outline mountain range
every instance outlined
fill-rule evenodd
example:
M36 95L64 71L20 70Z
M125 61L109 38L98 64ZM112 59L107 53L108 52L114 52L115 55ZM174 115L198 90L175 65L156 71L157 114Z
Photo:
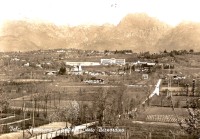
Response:
M159 20L142 13L143 14L130 14L126 16L116 25L105 24L100 26L94 25L66 26L57 26L51 23L45 23L33 22L24 20L14 21L10 21L5 23L0 33L0 51L26 51L44 49L69 48L87 49L98 50L119 50L126 49L133 50L133 52L139 52L143 51L157 52L167 50L176 50L187 49L185 50L193 49L196 51L200 51L200 37L200 23L185 22L178 25L174 27L170 26L163 22L159 21Z

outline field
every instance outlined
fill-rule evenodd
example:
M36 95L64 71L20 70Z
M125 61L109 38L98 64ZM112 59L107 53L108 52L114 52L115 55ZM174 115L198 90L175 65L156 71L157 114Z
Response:
M177 123L185 120L188 116L187 101L192 101L198 98L200 84L198 79L199 67L193 63L198 62L199 55L188 54L184 56L180 55L170 56L166 56L155 54L150 56L158 56L163 57L155 59L147 58L142 54L107 54L101 53L90 55L80 51L79 53L74 53L74 57L67 55L60 55L55 52L41 53L39 52L25 60L30 61L30 66L24 66L25 62L20 61L16 62L11 62L9 66L5 66L1 69L2 75L1 86L0 90L2 107L3 112L8 114L8 119L3 119L7 117L3 114L0 120L2 124L12 123L17 121L23 123L23 119L27 119L25 127L32 125L33 115L35 118L35 126L39 126L45 123L54 121L58 122L63 121L69 121L76 125L96 121L101 121L100 126L116 126L125 128L127 134L119 135L123 138L149 138L151 137L156 139L160 137L166 139L175 137L185 139L188 135L182 131ZM83 72L80 74L65 73L61 75L61 67L67 67L64 62L81 61L87 61L100 62L100 58L125 58L127 63L123 65L82 66ZM141 103L155 90L155 86L159 79L163 79L159 87L160 91L159 96L155 95L144 104ZM171 86L172 97L170 98L166 90L169 88L169 73L172 77L177 74L186 78L179 81L171 78ZM147 72L144 70L147 64L134 66L136 61L146 61L152 63L156 61L157 59L156 67L146 67ZM104 84L92 83L86 83L85 80L100 79L104 80ZM160 65L170 64L174 65L174 69L162 69ZM50 75L44 74L49 71L57 71L58 73ZM187 89L185 84L189 84L188 90L190 96L186 95ZM23 55L19 54L19 58L24 59L28 55ZM8 132L8 127L4 127L2 133ZM193 79L196 79L194 91L193 87ZM144 79L143 75L148 75L148 79ZM36 67L36 63L40 64L41 68ZM37 61L44 61L41 63L37 63ZM190 59L185 61L185 57ZM173 103L174 110L171 108ZM24 127L21 123L20 127ZM117 137L113 133L113 137ZM195 91L195 96L192 95Z

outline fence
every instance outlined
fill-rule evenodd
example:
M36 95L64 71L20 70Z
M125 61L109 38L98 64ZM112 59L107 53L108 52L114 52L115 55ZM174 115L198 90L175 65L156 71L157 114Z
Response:
M147 121L158 122L173 123L177 123L180 121L185 122L184 121L184 118L182 117L178 117L178 119L179 121L177 121L177 117L174 115L147 115L146 120Z
M69 135L77 135L81 134L85 132L84 129L86 129L86 128L96 124L98 122L90 122L92 123L88 123L73 127L74 128L62 128L55 131L46 132L42 132L38 134L31 138L29 139L51 139L60 135L68 136ZM31 131L29 132L34 132L34 129Z

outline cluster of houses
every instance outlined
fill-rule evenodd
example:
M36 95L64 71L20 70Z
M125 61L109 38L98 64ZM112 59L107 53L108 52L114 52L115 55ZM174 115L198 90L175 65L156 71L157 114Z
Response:
M139 61L132 63L133 67L134 65L135 71L139 72L142 71L142 72L149 71L156 65L156 63L150 62L143 62Z
M76 75L83 74L82 65L83 67L86 66L93 66L108 65L125 65L125 59L118 59L113 58L109 59L101 59L101 62L65 62L66 66L66 70L68 74L74 74ZM88 72L83 72L86 73Z
M67 70L68 74L73 74L77 75L85 73L87 74L88 73L89 75L89 72L85 71L83 71L82 66L84 67L87 66L92 66L109 65L116 65L125 66L126 64L126 63L125 59L118 59L113 58L109 59L101 59L100 62L67 62L65 63L67 67L66 68L66 72ZM129 64L132 66L134 66L134 70L139 72L140 71L150 71L155 65L156 67L156 63L150 62L146 62L136 61L138 62L128 63ZM124 72L120 74L125 74ZM145 78L147 78L146 75ZM112 74L111 71L110 73ZM91 74L93 74L92 72Z
M94 71L87 71L82 69L82 67L103 66L113 65L120 66L126 66L126 64L134 65L135 69L133 70L138 71L145 71L150 69L156 65L155 63L144 62L140 62L140 61L130 63L126 62L126 60L122 58L123 59L112 58L109 58L105 59L100 59L100 61L98 62L68 62L70 61L65 62L67 75L68 74L74 75L78 75L87 74L92 76L105 75L123 75L127 73L124 71L120 71L115 73L115 71L102 71L98 72ZM32 62L15 57L11 59L11 62L19 62L18 66L19 65L21 65L24 67L35 67L41 69L53 69L50 67L54 66L54 63L46 61L46 62L43 61L42 63ZM50 71L45 71L45 75L55 75L60 71L58 70L48 70ZM57 50L57 53L64 53L67 51L63 50ZM2 60L0 60L0 65L3 65L4 61ZM147 78L146 76L143 78Z
M126 64L125 59L118 59L112 58L110 59L101 59L100 62L68 62L64 63L67 65L74 66L82 65L80 66L92 66L107 65L125 65Z

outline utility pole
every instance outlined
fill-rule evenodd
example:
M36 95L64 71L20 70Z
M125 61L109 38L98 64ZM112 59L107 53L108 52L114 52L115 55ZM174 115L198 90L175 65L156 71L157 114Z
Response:
M169 88L171 88L171 82L170 69L170 64L169 66L169 70L168 83L168 89L167 96L168 96L172 97L172 93Z
M56 106L55 99L55 92L53 92L54 98L54 108Z
M23 124L23 139L25 139L25 130L24 132L25 128L25 104L24 102L24 106L23 113L24 114L23 121L24 119ZM24 96L23 98L23 103L24 101Z
M192 84L192 95L195 96L195 79L193 79Z
M35 125L35 106L37 106L33 103L35 102L33 99L32 103L32 107L33 111L32 112L33 116L32 123L32 127L36 126ZM35 98L34 97L34 99L35 99Z
M186 84L186 95L189 96L189 84Z
M59 90L59 108L60 106L61 96L61 92Z

